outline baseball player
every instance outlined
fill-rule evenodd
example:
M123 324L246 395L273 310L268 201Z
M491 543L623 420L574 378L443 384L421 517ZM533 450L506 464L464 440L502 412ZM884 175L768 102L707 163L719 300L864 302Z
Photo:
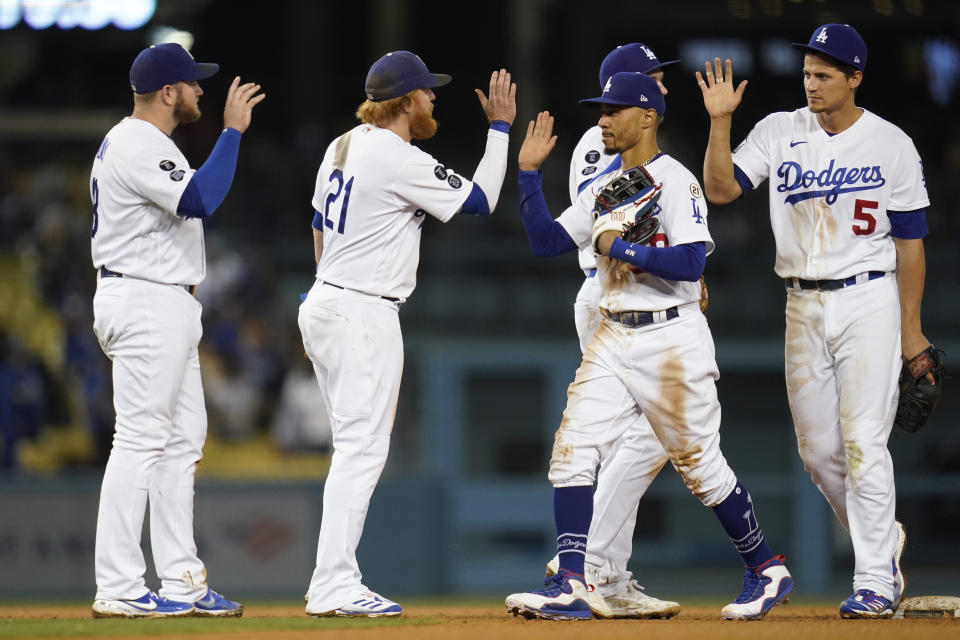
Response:
M793 111L773 113L759 122L731 155L730 122L746 88L746 80L734 89L730 59L722 70L719 58L705 64L706 78L696 73L712 123L704 165L705 190L712 203L727 204L769 177L770 219L776 243L776 273L785 280L786 295L785 375L789 402L803 464L851 536L855 553L854 594L839 605L842 618L892 617L906 584L899 564L906 533L895 519L894 472L887 445L896 409L901 356L910 358L930 346L921 329L920 312L924 275L923 237L928 233L924 209L929 205L921 161L911 139L900 129L854 103L867 60L867 45L853 26L829 23L816 29L807 44L793 44L804 53L803 77L808 106Z
M680 603L656 599L646 594L627 568L632 549L639 500L667 461L668 457L644 415L640 414L602 462L598 476L585 567L587 572L616 618L653 618L670 617L679 613ZM570 162L569 185L571 204L575 204L581 192L606 171L617 156L604 151L601 127L593 126L584 133L575 148ZM579 264L586 276L575 300L575 323L582 352L601 321L599 306L601 288L596 273L596 259L592 247L578 251ZM658 81L665 96L663 67L680 61L661 62L649 47L641 43L632 43L615 48L603 60L599 73L601 90L614 73L629 71L644 73ZM626 407L609 406L611 422L623 411L632 412L632 401L625 398ZM548 566L547 576L557 573L559 558L555 556Z
M307 615L375 617L401 615L402 606L364 587L355 555L370 499L386 461L402 374L403 349L398 310L414 289L422 226L430 216L446 223L457 213L488 215L497 203L506 170L509 128L515 116L515 88L506 69L492 72L488 96L475 90L489 122L485 152L471 180L466 178L410 143L432 137L438 126L432 115L435 88L449 83L450 75L430 73L421 58L408 51L395 51L380 58L370 67L365 86L367 99L355 112L361 123L334 140L326 151L318 173L313 201L316 280L300 308L299 323L306 351L312 361L332 427L333 457L325 486L316 565L307 595Z
M206 274L202 219L211 216L224 199L232 183L241 135L250 125L253 107L264 99L259 85L234 79L228 91L224 113L224 129L204 165L193 170L169 136L177 126L200 119L199 99L204 93L198 82L218 72L218 64L199 63L179 44L166 43L143 49L130 67L130 83L134 93L134 113L109 130L94 158L90 183L93 208L92 259L99 278L94 299L94 330L103 350L112 362L116 430L102 485L96 533L95 564L97 591L93 609L94 617L241 616L243 605L227 600L207 586L205 565L199 560L193 536L193 492L195 469L201 459L207 426L198 355L201 307L192 294ZM152 554L162 586L157 594L146 588L140 538L145 510L149 501Z
M718 376L711 334L699 306L699 278L713 243L706 224L707 209L698 183L690 172L658 148L657 133L666 105L657 80L643 74L623 71L610 77L601 96L581 103L600 108L604 150L618 155L608 175L585 191L556 221L551 218L542 192L539 168L554 147L553 118L545 111L530 123L519 157L522 219L530 241L539 255L557 255L577 248L594 247L602 293L600 308L603 319L584 352L555 441L550 466L560 563L558 574L549 578L545 589L507 596L506 607L515 614L552 619L581 619L613 616L610 609L584 576L584 562L593 507L593 485L596 466L635 419L634 414L643 413L688 488L715 513L746 565L741 594L720 613L726 619L762 618L774 605L788 600L794 585L781 556L774 556L764 540L749 494L726 462L719 448L720 408L714 383ZM658 221L648 243L631 243L619 237L625 222L635 216ZM618 188L646 175L651 182L630 201L611 209L605 196L608 187ZM625 406L624 398L631 398L631 413L609 421L609 406Z

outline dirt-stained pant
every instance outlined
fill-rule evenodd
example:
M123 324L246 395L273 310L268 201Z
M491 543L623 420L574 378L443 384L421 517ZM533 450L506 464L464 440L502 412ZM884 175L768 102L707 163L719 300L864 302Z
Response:
M707 506L717 505L728 496L736 483L736 478L723 456L719 446L720 409L715 382L718 377L712 338L705 318L695 302L679 306L679 317L669 321L659 312L659 322L634 328L606 319L602 321L587 348L574 381L568 389L567 407L556 435L548 477L555 487L593 485L597 465L636 418L632 413L609 420L609 406L624 407L631 400L646 417L674 466L683 478L686 486Z
M633 398L628 396L623 406L607 406L609 422L614 422L621 416L633 415L634 419L600 464L594 496L594 508L588 536L586 563L594 567L599 578L597 586L602 595L611 595L618 592L633 577L627 566L633 550L633 534L636 524L639 501L667 461L668 456L646 418L638 409ZM575 323L582 351L586 349L602 319L598 307L602 292L599 280L595 277L587 277L581 287L575 300Z
M901 366L899 297L896 278L892 275L833 291L788 290L786 308L785 372L789 402L798 441L798 450L806 468L843 525L850 533L855 555L854 590L869 589L891 600L893 596L892 558L896 544L894 471L887 445L896 411L898 374Z

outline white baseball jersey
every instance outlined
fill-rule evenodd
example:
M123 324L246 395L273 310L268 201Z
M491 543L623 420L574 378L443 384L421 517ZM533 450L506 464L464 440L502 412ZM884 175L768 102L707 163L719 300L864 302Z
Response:
M844 278L866 271L894 271L896 267L895 245L890 240L889 211L911 211L929 206L920 158L911 140L901 129L864 109L861 117L848 129L834 136L825 132L811 111L805 107L795 111L774 113L761 120L733 153L734 162L755 186L770 176L769 198L771 222L777 249L775 272L783 278L826 279Z
M203 229L201 219L182 217L176 213L179 201L194 172L171 138L146 120L126 117L108 132L97 153L92 167L90 187L93 202L92 259L95 268L103 267L130 277L166 284L195 285L204 280L206 268Z
M662 153L644 166L656 182L663 184L662 194L654 210L661 222L658 231L648 244L663 247L704 241L707 255L713 252L714 244L707 228L707 208L701 187L695 177L680 162ZM600 305L611 311L657 311L700 300L700 283L669 280L644 272L638 273L622 268L618 261L599 255L597 274L604 292ZM622 174L622 170L616 170L602 177L582 192L575 203L561 214L558 220L581 250L591 247L594 218L592 212L596 194L605 184Z
M599 126L595 126L584 132L571 157L569 177L569 193L571 203L575 203L581 190L581 186L594 180L610 165L617 156L616 154L605 154L602 138L602 131ZM585 274L596 267L596 257L591 247L578 251L578 261Z
M350 289L370 294L399 298L407 298L415 288L421 232L427 213L445 223L461 208L473 188L473 182L447 168L421 149L407 142L390 130L366 124L361 124L334 140L327 149L318 173L312 206L324 217L323 250L316 278Z

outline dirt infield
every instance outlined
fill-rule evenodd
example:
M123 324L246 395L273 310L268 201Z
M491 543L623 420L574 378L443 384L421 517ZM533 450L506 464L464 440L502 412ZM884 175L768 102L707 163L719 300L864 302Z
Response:
M163 626L175 621L94 621L88 607L21 606L0 606L0 638L23 637L82 637L141 638L146 636L166 639L179 638L210 640L298 640L302 638L332 637L444 640L467 638L494 638L506 640L554 640L596 638L604 639L725 640L840 638L875 640L920 638L934 640L960 637L960 620L920 619L866 621L845 621L838 618L835 607L791 604L777 608L763 620L754 622L728 622L719 619L719 607L692 606L684 608L679 616L671 620L598 620L579 622L530 621L509 616L501 606L408 606L402 619L350 621L350 628L344 628L342 621L333 619L307 619L301 606L248 606L242 619L231 620L181 619L166 632ZM54 627L38 636L36 628L18 630L19 625L71 625L59 631Z

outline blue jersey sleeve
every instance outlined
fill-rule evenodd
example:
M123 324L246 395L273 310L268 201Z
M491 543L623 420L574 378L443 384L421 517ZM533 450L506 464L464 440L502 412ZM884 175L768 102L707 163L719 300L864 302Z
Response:
M631 243L619 238L615 238L610 250L609 257L627 262L661 278L678 281L695 281L699 279L705 266L706 252L705 242L696 242L669 247L653 247Z
M532 250L538 257L549 257L559 255L576 249L576 244L561 224L553 219L549 212L542 189L540 171L519 171L521 219Z

